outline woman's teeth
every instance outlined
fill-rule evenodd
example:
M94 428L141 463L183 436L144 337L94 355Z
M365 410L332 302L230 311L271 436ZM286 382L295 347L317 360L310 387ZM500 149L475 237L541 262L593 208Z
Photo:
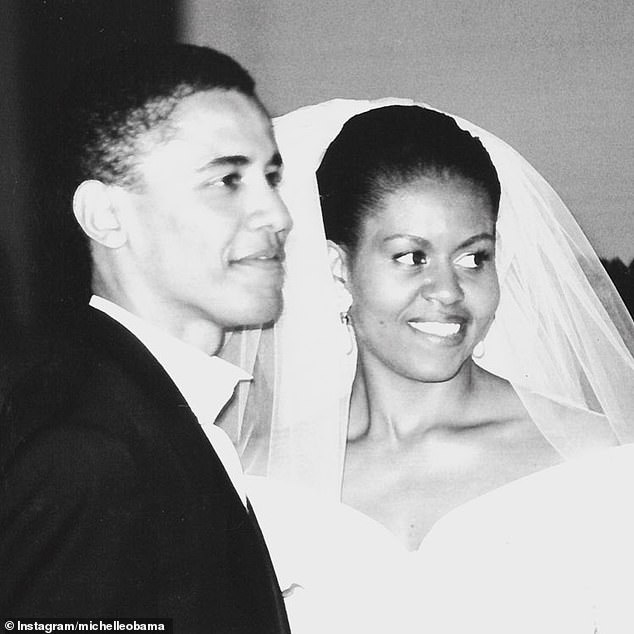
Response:
M461 325L458 323L434 322L429 322L409 321L409 325L421 333L442 337L447 337L455 335L459 332Z

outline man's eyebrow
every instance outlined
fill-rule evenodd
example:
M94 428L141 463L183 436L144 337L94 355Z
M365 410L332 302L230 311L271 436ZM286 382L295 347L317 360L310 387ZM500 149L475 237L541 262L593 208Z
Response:
M198 173L212 168L230 165L231 166L243 166L248 164L251 162L249 158L243 155L229 155L227 156L220 156L209 161L197 169Z
M283 164L283 160L279 152L275 152L272 156L268 163L270 165L277 167L281 167Z
M215 158L207 162L196 170L200 172L213 168L227 166L235 166L237 167L247 165L251 163L251 159L243 155L228 155ZM275 152L267 164L276 167L280 167L284 164L282 158L279 152Z

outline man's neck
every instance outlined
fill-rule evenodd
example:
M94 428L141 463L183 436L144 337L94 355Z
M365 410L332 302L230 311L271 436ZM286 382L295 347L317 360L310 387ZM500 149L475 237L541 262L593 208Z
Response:
M187 344L193 346L208 355L215 355L221 348L224 342L224 329L220 326L201 317L183 314L148 296L139 297L136 293L134 297L124 292L117 292L107 288L97 286L93 289L95 294L117 305L157 328Z

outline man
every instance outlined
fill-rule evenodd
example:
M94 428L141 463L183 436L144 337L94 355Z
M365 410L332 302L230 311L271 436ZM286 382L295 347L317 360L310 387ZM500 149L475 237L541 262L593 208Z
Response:
M280 592L258 525L244 494L238 458L226 435L212 424L239 381L250 378L244 371L214 356L221 348L226 331L240 326L264 324L277 318L281 307L283 245L291 223L276 189L282 165L272 134L270 120L254 92L253 80L233 59L210 49L174 44L158 50L133 50L89 71L72 90L74 102L68 114L73 126L65 140L74 177L72 206L77 223L89 239L93 297L69 345L20 384L10 397L2 420L0 586L0 612L6 617L173 618L175 632L286 632L288 627Z

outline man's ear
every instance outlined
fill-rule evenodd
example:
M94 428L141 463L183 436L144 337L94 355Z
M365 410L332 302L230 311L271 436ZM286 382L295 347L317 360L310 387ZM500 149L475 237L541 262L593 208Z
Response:
M77 221L86 235L96 242L110 249L117 249L125 244L127 236L121 221L121 202L115 194L115 187L107 185L97 180L87 180L82 182L76 190L73 199L73 211Z
M328 256L331 272L335 281L345 286L347 285L348 277L348 264L349 256L345 248L331 240L327 240L327 244Z

